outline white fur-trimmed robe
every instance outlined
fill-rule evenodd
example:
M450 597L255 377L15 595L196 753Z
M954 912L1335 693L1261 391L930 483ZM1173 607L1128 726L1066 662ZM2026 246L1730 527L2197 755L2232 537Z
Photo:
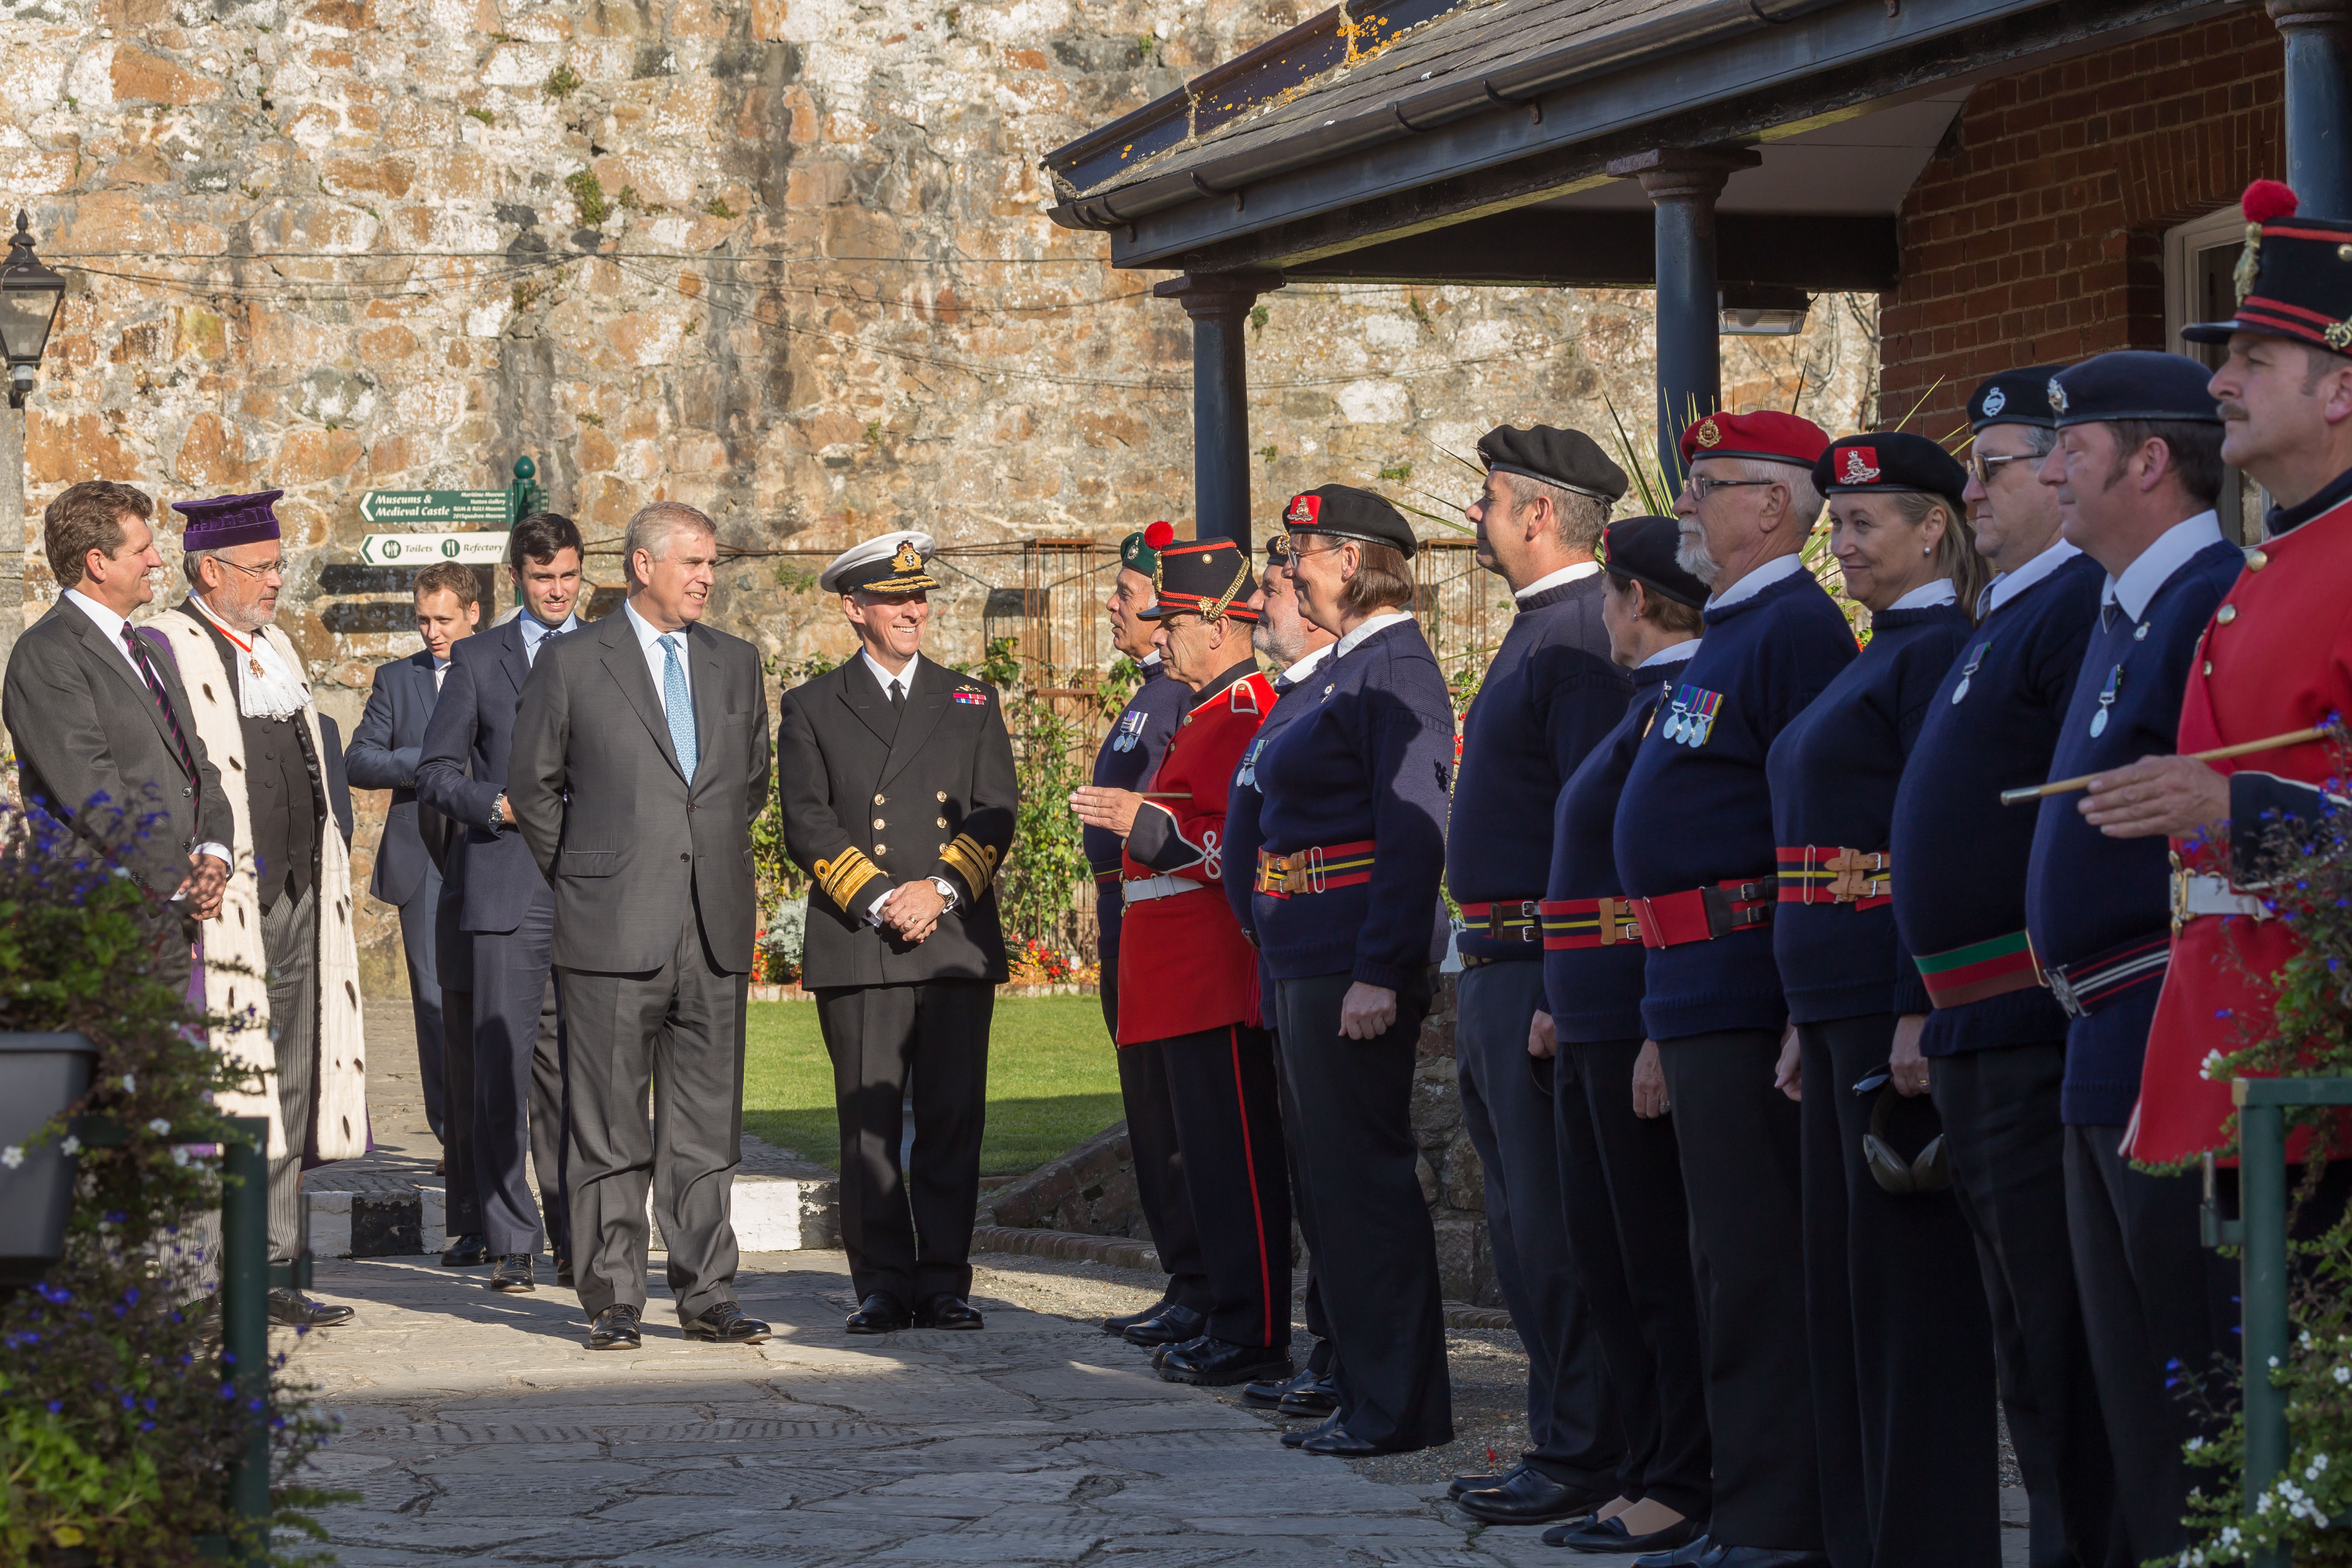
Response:
M219 918L203 923L207 1010L220 1015L253 1011L251 1026L215 1028L211 1044L230 1058L266 1068L274 1065L255 857L236 675L224 665L217 644L189 615L176 610L142 624L168 637L194 712L195 727L233 806L235 865ZM331 812L320 811L316 969L319 982L315 1113L311 1131L320 1159L330 1161L362 1156L367 1149L364 1047L348 851ZM265 1095L224 1097L219 1107L226 1115L268 1116L271 1157L303 1151L305 1130L284 1125L273 1077ZM305 663L281 631L270 626L262 629L289 670L302 671ZM301 712L315 759L325 755L314 705Z

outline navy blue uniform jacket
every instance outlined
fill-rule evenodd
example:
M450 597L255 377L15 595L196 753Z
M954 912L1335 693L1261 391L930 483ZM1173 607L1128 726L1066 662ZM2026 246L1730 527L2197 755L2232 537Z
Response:
M1138 791L1155 770L1194 697L1190 689L1169 676L1159 658L1142 666L1142 679L1098 749L1091 782L1099 787ZM1082 826L1083 849L1096 885L1099 960L1104 973L1116 977L1124 902L1119 874L1124 846L1121 837L1108 828Z

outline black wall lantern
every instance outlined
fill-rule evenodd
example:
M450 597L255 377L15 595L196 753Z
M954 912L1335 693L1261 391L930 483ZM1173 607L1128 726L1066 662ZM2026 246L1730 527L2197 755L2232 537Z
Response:
M6 264L0 266L0 349L5 349L8 380L8 402L11 408L22 408L35 384L35 376L66 288L66 279L42 263L36 255L26 212L19 211Z

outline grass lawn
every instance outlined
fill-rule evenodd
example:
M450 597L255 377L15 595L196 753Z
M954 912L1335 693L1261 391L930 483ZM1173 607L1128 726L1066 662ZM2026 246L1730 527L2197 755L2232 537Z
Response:
M1123 1115L1115 1056L1095 996L998 997L992 1016L985 1133L981 1162L982 1174L1022 1174L1098 1133ZM813 1002L753 1002L749 1005L744 1129L803 1156L838 1168L839 1150L831 1068Z

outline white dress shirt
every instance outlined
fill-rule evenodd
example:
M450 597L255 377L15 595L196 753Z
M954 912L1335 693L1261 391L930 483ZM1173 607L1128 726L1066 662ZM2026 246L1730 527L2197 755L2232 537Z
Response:
M576 614L568 615L561 626L550 626L526 610L519 618L528 666L535 666L535 659L543 643L551 636L568 634L578 629L581 624ZM657 648L655 655L654 676L656 689L660 690L663 682Z
M1323 662L1333 655L1336 645L1327 644L1311 651L1281 672L1278 679L1289 686L1295 686L1302 682Z
M1702 638L1690 638L1664 647L1650 656L1634 668L1637 671L1656 666L1685 660L1695 657L1699 650Z
M1523 603L1533 596L1549 590L1600 573L1603 569L1597 560L1589 560L1549 574L1525 587L1515 590L1515 598Z
M911 678L917 667L915 659L910 657L898 675L892 675L866 650L861 648L860 658L868 670L882 688L886 700L890 699L895 686L898 699L911 698Z
M1903 610L1954 605L1958 599L1957 587L1950 578L1937 578L1906 593L1887 607L1891 610Z
M2063 564L2083 552L2062 538L2055 540L2041 552L2015 570L1998 574L1979 596L1979 617L1980 621L2058 570Z
M1342 658L1372 636L1396 623L1412 618L1409 612L1393 611L1373 616L1339 638L1333 647L1334 658Z
M1712 595L1705 607L1711 609L1738 603L1754 596L1767 587L1805 569L1801 554L1793 553L1778 557L1756 568L1727 588Z
M641 646L656 699L667 715L666 670L667 658L660 639L665 636L675 636L679 641L678 663L687 679L689 700L692 697L690 662L686 647L688 641L685 628L674 634L666 634L656 628L635 610L633 601L625 599L624 607L632 629ZM530 646L530 634L526 628L526 647Z
M2102 594L2102 611L2109 604L2118 605L2135 623L2140 621L2150 601L2167 582L2199 552L2222 541L2216 510L2208 510L2177 523L2157 538L2119 576L2108 576Z
M65 598L81 611L101 632L109 645L133 672L142 689L147 688L146 676L124 643L123 631L129 621L107 606L70 588L65 591ZM194 854L215 858L226 866L235 866L234 855L228 847L214 842L204 842L194 846ZM186 739L187 731L184 725L183 733Z

